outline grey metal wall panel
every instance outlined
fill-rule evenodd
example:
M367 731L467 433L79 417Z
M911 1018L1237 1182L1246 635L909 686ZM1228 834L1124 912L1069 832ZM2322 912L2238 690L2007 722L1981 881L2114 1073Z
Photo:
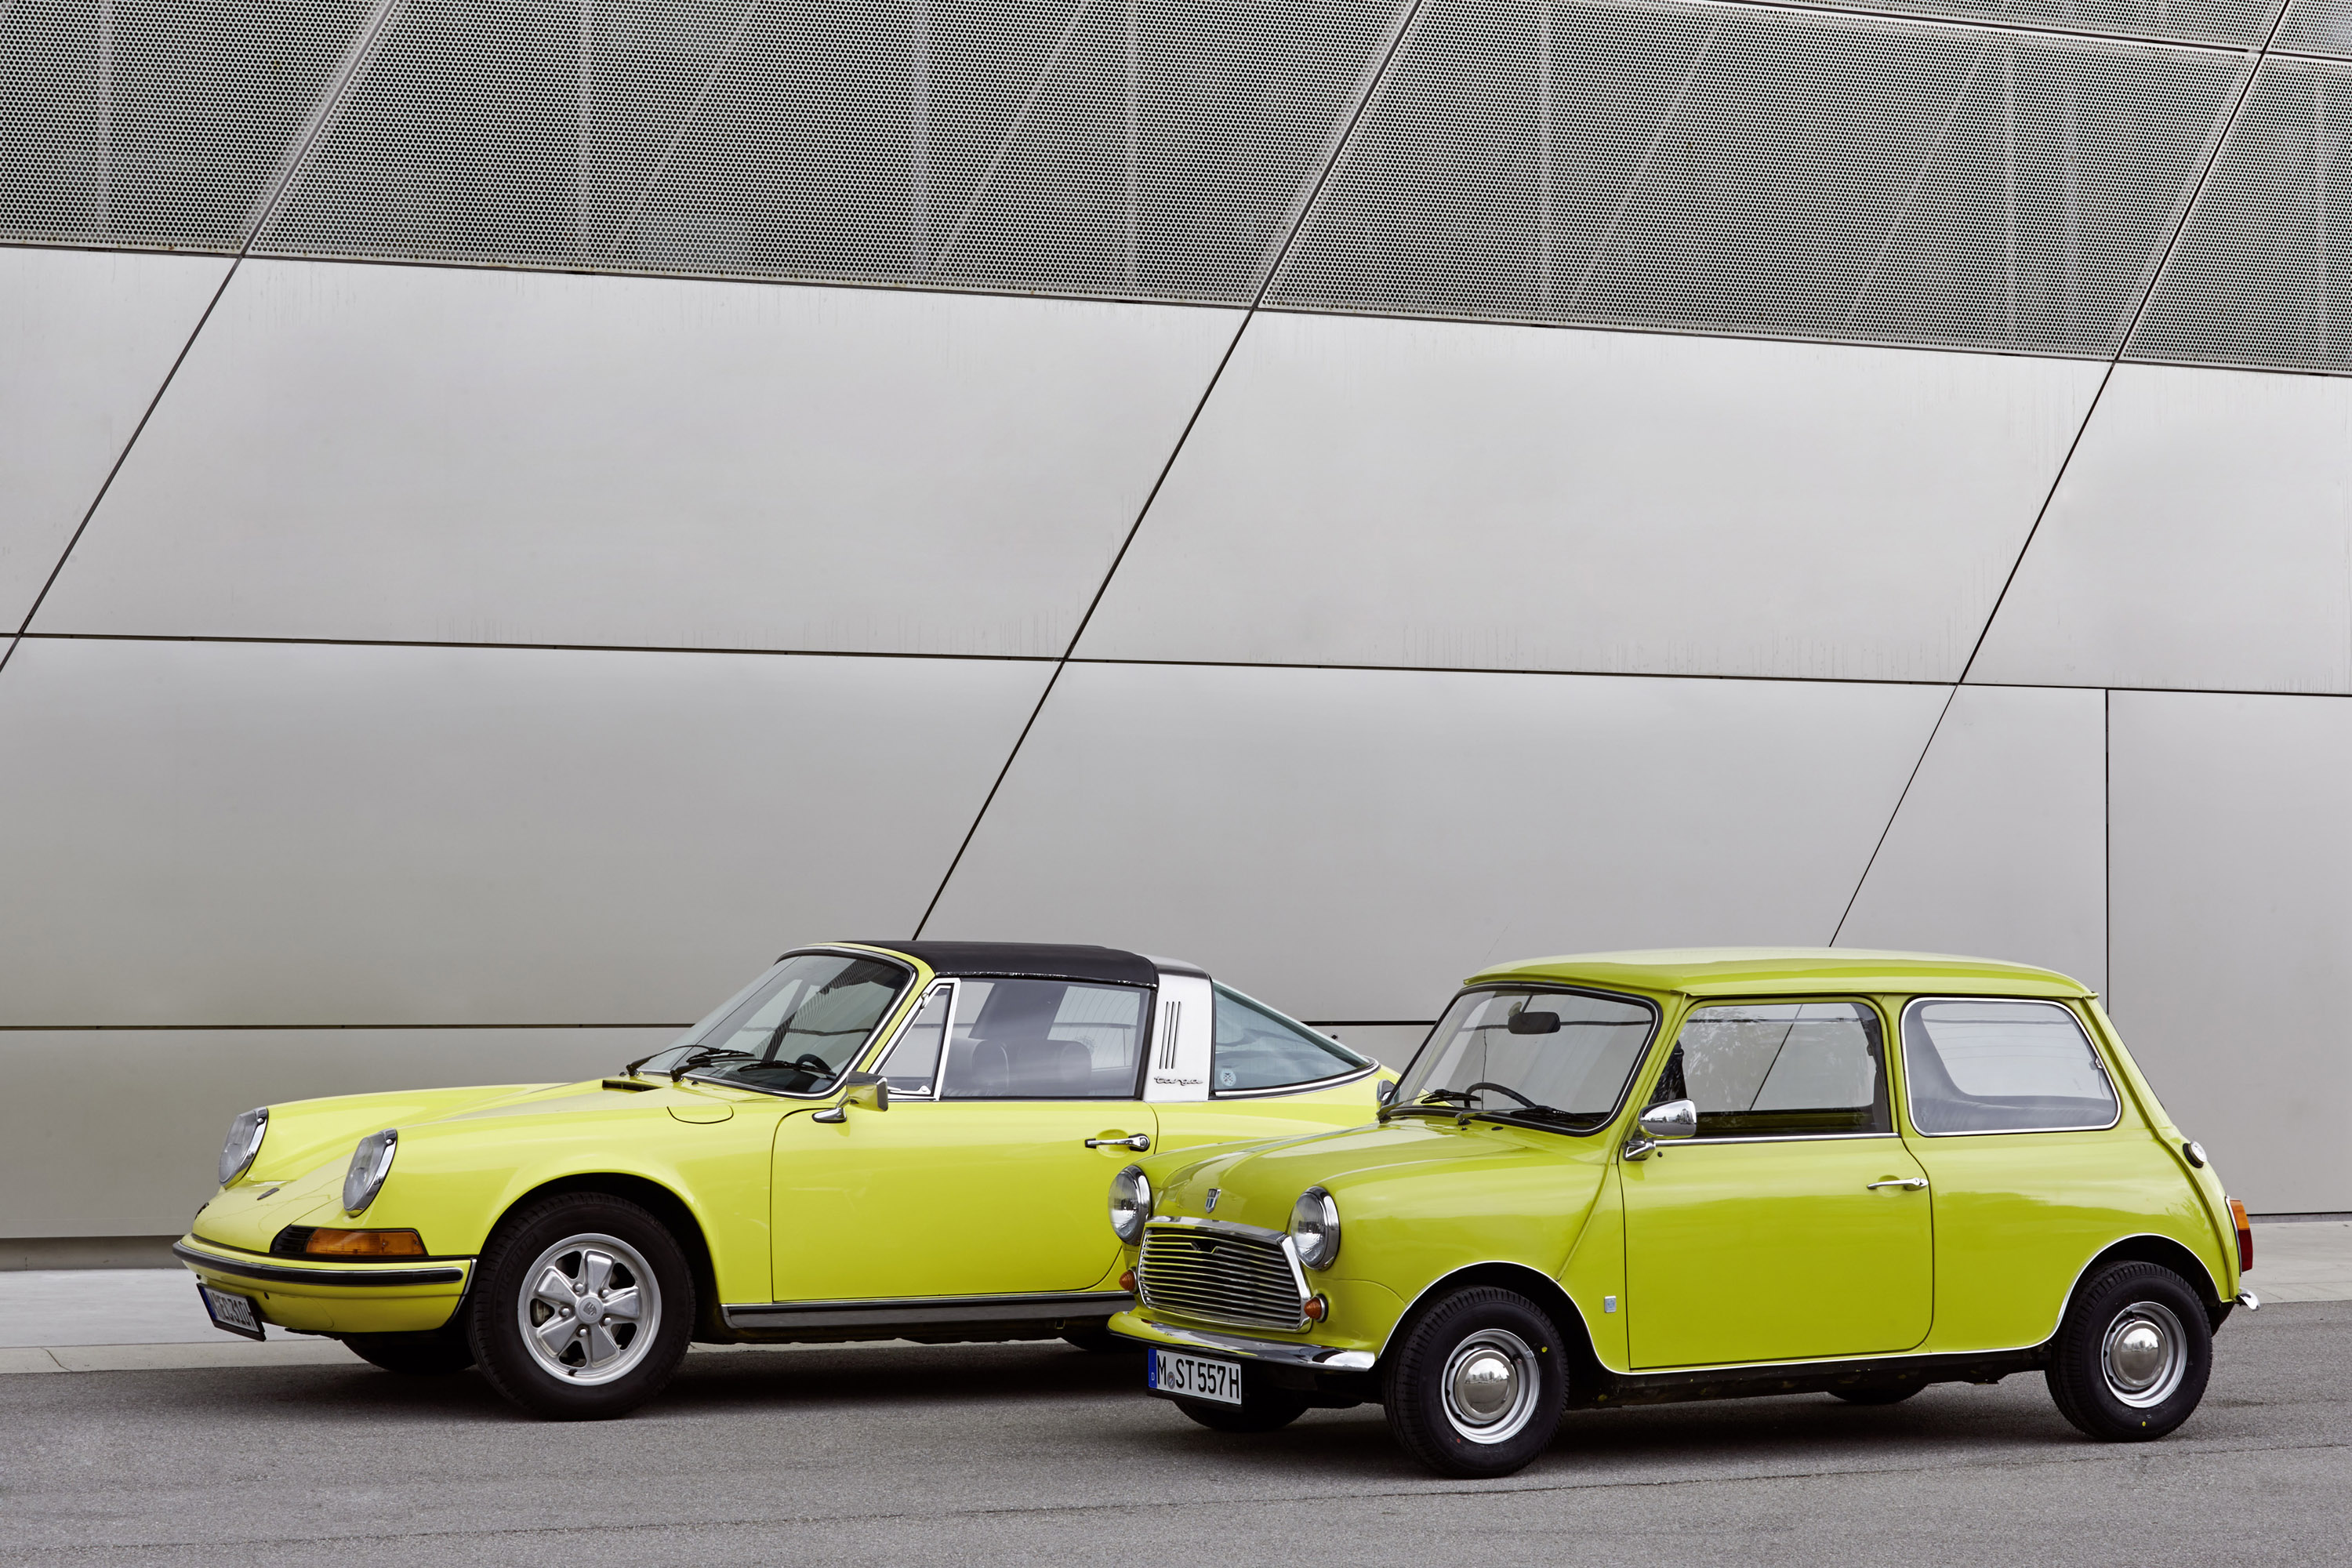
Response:
M2137 38L2255 44L2267 36L2280 0L1827 0L1838 8L1881 13L1893 12L1964 20L2038 25L2062 30Z
M1894 820L1838 939L1843 946L1963 953L2044 965L2103 989L2106 964L2105 692L1965 688L1958 692Z
M0 683L0 1025L660 1024L692 1020L793 942L910 929L1033 707L1045 667L1024 662L31 639L22 643Z
M2117 368L1987 637L1972 677L1988 682L2352 692L2352 386L2329 378L2131 365Z
M37 630L1047 655L1063 652L1239 320L1234 310L256 260L244 266L44 608Z
M1275 287L1279 301L1317 308L2106 354L2117 344L2245 67L2240 55L1717 4L1526 5L1520 0L1438 0L1425 11Z
M13 633L20 626L226 270L226 260L0 247L0 627Z
M2352 817L2344 811L2342 780L2352 768L2352 703L2320 698L2116 692L2113 700L2114 970L2109 1010L2183 1132L2206 1143L2230 1191L2258 1213L2352 1210L2352 1149L2339 1133L2352 1110L2352 1058L2344 1050L2339 1003L2352 980Z
M1958 676L2094 392L2100 368L2074 361L1264 313L1255 318L1088 628L1080 653L1090 657L1950 680Z
M2131 357L2166 361L2352 372L2352 64L2273 59L2264 65L2129 347Z
M0 237L215 250L237 249L371 8L371 0L14 0L0 8Z
M2291 0L2273 44L2273 49L2352 58L2352 6L2344 0Z
M983 285L1033 290L1218 300L1247 299L1401 9L1400 0L1319 0L1271 11L1187 0L758 5L748 0L639 0L587 7L563 0L412 0L263 243L276 253L549 262L688 273Z
M1945 698L1932 686L1074 664L1057 684L943 897L928 934L1093 941L1187 956L1305 1018L1410 1018L1433 1015L1464 975L1490 962L1580 950L1709 943L1827 942Z
M230 1118L253 1106L320 1096L471 1084L562 1082L607 1072L675 1037L674 1029L397 1029L0 1031L0 1068L13 1087L0 1100L0 1146L8 1150L12 1237L176 1236L215 1189L217 1154ZM103 1078L105 1093L90 1092L94 1078Z

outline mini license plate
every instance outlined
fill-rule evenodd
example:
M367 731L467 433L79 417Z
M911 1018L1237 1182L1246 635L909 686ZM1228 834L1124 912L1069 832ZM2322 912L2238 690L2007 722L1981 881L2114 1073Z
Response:
M1148 1386L1159 1393L1207 1402L1237 1405L1243 1403L1241 1364L1235 1362L1211 1358L1155 1347L1150 1352L1148 1363Z
M215 1326L223 1330L258 1341L265 1339L266 1333L254 1301L246 1297L220 1290L199 1282L199 1291L207 1311Z

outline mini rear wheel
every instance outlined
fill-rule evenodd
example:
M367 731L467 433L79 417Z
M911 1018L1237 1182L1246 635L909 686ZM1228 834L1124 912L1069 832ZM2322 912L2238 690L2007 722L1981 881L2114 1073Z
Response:
M651 1398L668 1382L686 1355L696 1308L691 1273L679 1243L656 1216L635 1203L604 1194L558 1194L520 1209L502 1224L481 1257L468 1321L469 1342L486 1377L509 1400L544 1417L594 1420L624 1415Z
M2053 1359L2045 1375L2054 1404L2069 1422L2090 1437L2106 1441L2144 1441L2164 1436L2182 1424L2200 1402L2210 1371L2211 1336L2206 1308L2193 1289L2172 1270L2146 1262L2120 1262L2095 1272L2081 1284L2053 1343Z
M1408 1454L1439 1474L1464 1478L1499 1477L1521 1469L1548 1446L1557 1430L1568 1390L1559 1332L1548 1316L1528 1299L1496 1287L1465 1289L1438 1304L1414 1325L1393 1352L1384 1376L1384 1401L1391 1429Z
M465 1315L461 1312L442 1329L419 1332L343 1335L343 1342L357 1356L383 1370L406 1376L447 1375L464 1372L475 1363L475 1355L467 1337Z

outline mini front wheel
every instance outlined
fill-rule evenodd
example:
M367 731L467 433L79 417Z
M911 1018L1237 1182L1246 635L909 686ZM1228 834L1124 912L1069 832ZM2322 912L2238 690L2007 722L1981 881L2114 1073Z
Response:
M520 1209L502 1224L479 1259L468 1323L469 1342L485 1376L504 1396L536 1414L554 1419L598 1419L624 1415L654 1396L670 1379L686 1355L696 1308L691 1273L678 1242L655 1215L636 1204L607 1194L561 1194Z
M1391 1430L1406 1451L1430 1469L1453 1477L1489 1479L1521 1469L1547 1447L1557 1431L1568 1390L1559 1332L1549 1318L1529 1300L1506 1289L1483 1287L1465 1289L1441 1301L1409 1331L1393 1352L1384 1377L1384 1402Z
M2139 1441L2162 1437L2182 1424L2200 1402L2210 1371L2211 1336L2206 1308L2188 1282L2168 1268L2144 1262L2120 1262L2085 1279L2062 1321L2045 1376L2054 1403L2063 1416L2085 1435L2104 1441Z

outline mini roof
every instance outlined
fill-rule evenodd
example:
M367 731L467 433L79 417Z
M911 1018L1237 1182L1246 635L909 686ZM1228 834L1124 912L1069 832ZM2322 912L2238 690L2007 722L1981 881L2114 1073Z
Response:
M1484 969L1465 984L1474 984L1512 980L1572 982L1605 987L1706 995L1816 993L1927 993L2081 997L2096 994L2079 983L2055 971L2015 963L1958 956L1850 949L1766 948L1717 948L1616 952L1542 958Z
M855 943L915 958L943 975L1055 978L1148 986L1157 984L1158 972L1151 961L1134 952L1097 945L919 940L878 940Z

